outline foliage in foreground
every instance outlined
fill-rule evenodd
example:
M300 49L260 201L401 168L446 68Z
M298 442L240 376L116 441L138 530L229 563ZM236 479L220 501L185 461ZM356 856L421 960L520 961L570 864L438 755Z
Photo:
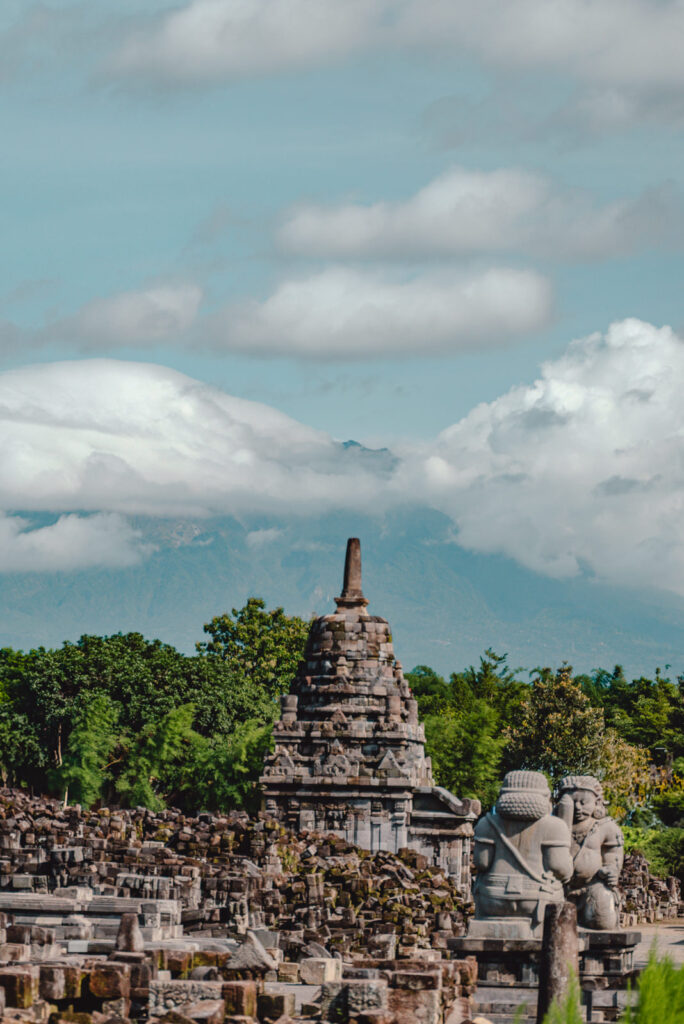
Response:
M637 997L633 1005L627 1007L620 1017L620 1024L680 1024L684 1019L684 966L676 967L669 957L658 959L653 949L646 967L640 975L637 982ZM553 1005L544 1019L544 1024L581 1024L583 1019L578 1008L578 987L576 982L562 1003Z

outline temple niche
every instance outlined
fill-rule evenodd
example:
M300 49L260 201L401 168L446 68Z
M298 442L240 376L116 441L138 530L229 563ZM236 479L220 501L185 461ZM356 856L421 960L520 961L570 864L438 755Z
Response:
M441 867L466 894L470 889L470 854L473 823L481 813L479 800L459 799L433 782L430 759L426 756L424 731L400 663L395 659L390 626L385 619L368 613L361 585L361 556L359 539L348 540L342 595L336 599L337 610L313 621L302 661L289 693L281 698L281 717L274 727L274 751L267 757L262 778L265 810L292 829L332 832L366 850L397 852L406 846L426 856L429 862Z

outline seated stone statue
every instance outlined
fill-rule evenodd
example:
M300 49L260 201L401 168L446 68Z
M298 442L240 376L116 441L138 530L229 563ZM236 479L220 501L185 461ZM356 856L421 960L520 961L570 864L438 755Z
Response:
M619 927L619 915L616 892L624 857L622 832L614 820L606 815L601 784L596 778L589 776L568 776L560 782L556 814L570 827L572 838L573 872L566 897L576 903L579 925L592 929L609 930Z
M562 902L564 898L563 884L571 877L573 868L568 827L562 819L551 815L551 794L545 777L539 772L513 771L506 775L494 810L481 818L474 831L474 861L477 874L474 887L475 919L470 926L469 935L529 938L542 937L545 906L549 903Z

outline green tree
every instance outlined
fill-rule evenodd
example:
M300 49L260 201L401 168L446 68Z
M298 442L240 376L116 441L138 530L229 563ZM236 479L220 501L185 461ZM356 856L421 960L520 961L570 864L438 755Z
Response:
M241 610L232 609L232 615L224 614L213 618L203 629L212 639L197 645L197 652L219 658L225 663L233 677L251 685L271 699L287 691L302 658L310 624L296 616L287 616L282 607L265 612L265 601L251 596Z
M424 721L426 740L426 752L431 757L435 782L461 797L478 797L487 808L493 804L499 787L501 754L504 743L496 710L481 699L476 699L468 708L460 712L453 708L448 708L439 714L427 716Z
M125 760L125 768L116 783L116 791L128 807L142 805L155 811L165 807L165 799L169 786L165 782L183 756L192 747L195 736L192 727L194 708L192 704L184 704L170 711L158 722L147 725L132 741Z
M412 693L418 704L418 711L421 718L431 715L437 715L449 707L451 700L450 688L445 679L428 666L424 665L419 665L406 674Z
M528 688L508 666L506 656L487 649L478 666L470 666L462 672L451 674L448 682L427 665L416 666L407 676L424 722L426 734L426 753L431 757L436 781L460 796L477 796L487 807L493 803L498 788L504 744L503 727L521 701Z
M602 751L604 740L604 718L602 710L593 706L579 684L573 679L571 666L563 665L554 675L550 669L537 670L532 682L518 710L517 721L505 731L507 742L505 758L508 767L544 771L556 783L567 773L596 774L600 772Z
M272 724L264 724L258 720L250 719L236 727L230 737L210 738L196 736L190 755L182 769L179 787L185 801L208 810L245 809L255 813L260 803L259 778L263 771L265 757L273 745L272 736Z
M117 708L105 693L87 694L75 714L62 765L51 773L53 783L65 800L70 797L72 802L77 802L88 808L100 798L105 780L108 759L117 742L116 727L118 715Z

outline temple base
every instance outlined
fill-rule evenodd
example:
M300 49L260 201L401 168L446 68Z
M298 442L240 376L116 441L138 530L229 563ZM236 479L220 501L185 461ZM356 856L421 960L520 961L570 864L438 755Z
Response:
M491 926L492 920L471 921L468 936L448 938L448 947L457 958L475 956L478 963L477 1012L496 1024L536 1024L536 1016L541 940L492 934L490 928L476 929L490 934L473 934L474 926ZM641 938L640 932L623 930L595 931L579 929L580 978L583 1006L583 1018L587 1023L617 1021L629 998L628 985L635 979L634 951Z

